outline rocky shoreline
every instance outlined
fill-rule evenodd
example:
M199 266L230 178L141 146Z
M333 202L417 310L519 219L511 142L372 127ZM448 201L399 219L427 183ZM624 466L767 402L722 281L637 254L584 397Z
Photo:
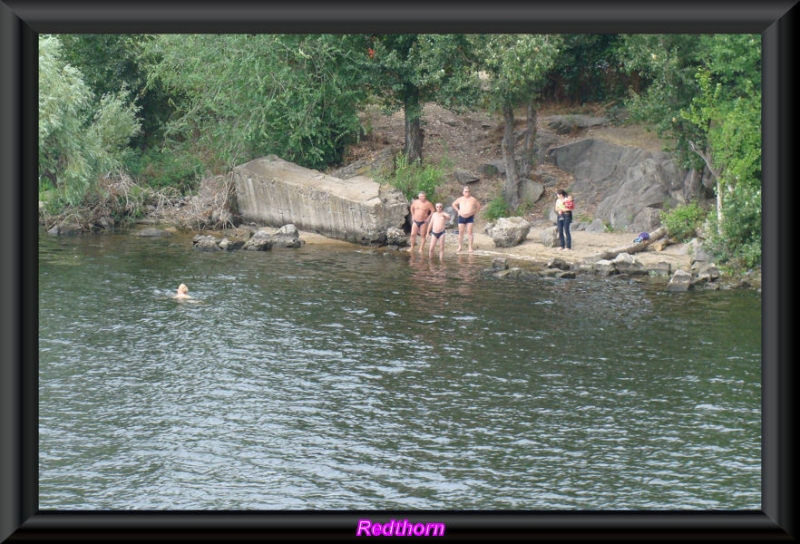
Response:
M474 253L457 252L457 230L448 229L445 239L445 261L456 259L460 262L465 259L484 260L491 265L484 271L487 277L509 280L528 280L539 278L566 280L582 277L619 281L626 280L663 284L667 291L743 289L761 289L760 271L756 270L738 277L729 276L690 244L661 244L633 254L620 253L611 259L596 259L597 254L630 242L628 233L573 232L573 251L561 251L556 247L548 247L540 240L532 238L512 247L496 247L490 235L475 231ZM407 237L381 247L365 246L327 237L313 232L300 231L290 224L278 229L248 225L232 228L191 233L193 249L199 251L266 251L299 248L308 244L362 252L366 251L391 255L407 255L412 258L428 259L427 244L421 254L409 255ZM178 232L174 227L146 221L130 233L140 236L169 236ZM432 262L440 262L436 254Z

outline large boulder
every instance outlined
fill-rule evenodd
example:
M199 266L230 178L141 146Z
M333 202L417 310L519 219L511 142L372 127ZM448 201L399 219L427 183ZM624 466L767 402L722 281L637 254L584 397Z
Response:
M555 248L560 246L560 241L557 230L557 226L552 226L547 228L540 231L540 239L543 245L548 248Z
M243 220L257 222L267 226L278 227L291 223L301 230L313 232L332 238L365 245L386 245L387 231L390 227L403 228L409 211L409 202L399 190L381 185L371 178L358 176L345 180L297 165L271 155L234 167L232 174L236 195L238 210Z
M671 291L684 292L689 290L692 285L692 274L686 271L679 269L674 273L667 286L667 291Z
M520 217L512 217L508 218L499 218L496 223L491 223L486 227L485 231L493 240L496 247L513 247L520 244L527 236L531 228L531 223Z

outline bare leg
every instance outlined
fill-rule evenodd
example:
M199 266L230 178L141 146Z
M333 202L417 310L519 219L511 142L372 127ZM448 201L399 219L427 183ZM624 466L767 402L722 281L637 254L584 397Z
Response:
M413 252L414 250L416 238L417 234L418 234L419 228L416 224L412 222L412 225L410 237L410 251Z
M442 235L439 240L439 245L440 243L439 250L439 259L442 260L444 259L444 254L445 238L445 234L442 234Z
M471 253L473 252L473 223L469 223L467 226L468 232L468 252Z
M463 247L464 227L466 226L462 223L459 223L458 247L457 251L460 252L462 251Z
M427 236L428 224L426 223L421 226L420 229L421 243L419 251L420 254L423 254L423 250L425 245Z

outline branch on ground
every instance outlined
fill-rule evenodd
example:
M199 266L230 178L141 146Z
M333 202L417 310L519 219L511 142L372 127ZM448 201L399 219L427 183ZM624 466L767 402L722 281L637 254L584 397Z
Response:
M649 239L639 242L605 251L590 256L585 260L593 261L595 262L601 260L612 260L622 253L633 254L645 250L648 246L666 236L668 230L664 227L660 227L649 234Z

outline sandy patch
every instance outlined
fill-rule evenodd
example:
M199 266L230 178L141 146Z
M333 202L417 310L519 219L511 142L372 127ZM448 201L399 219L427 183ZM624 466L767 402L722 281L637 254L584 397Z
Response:
M577 264L600 252L629 245L636 236L630 233L598 233L579 231L572 233L573 251L561 251L557 248L545 247L539 240L539 231L533 228L527 239L517 246L509 248L496 248L492 238L476 228L474 235L474 255L488 257L506 257L513 267L515 260L519 263L546 263L556 257L572 264ZM634 258L646 266L662 262L670 262L672 270L681 269L688 270L691 264L691 258L686 253L683 244L669 245L662 252L651 249L634 254ZM312 232L300 231L300 237L309 245L324 245L344 247L350 247L355 250L364 250L363 246L329 238ZM448 229L446 236L445 251L445 259L458 257L457 248L457 234ZM422 255L427 256L429 247L427 242ZM463 254L467 254L467 242L465 238ZM420 248L418 240L415 248ZM407 247L402 250L408 252Z

